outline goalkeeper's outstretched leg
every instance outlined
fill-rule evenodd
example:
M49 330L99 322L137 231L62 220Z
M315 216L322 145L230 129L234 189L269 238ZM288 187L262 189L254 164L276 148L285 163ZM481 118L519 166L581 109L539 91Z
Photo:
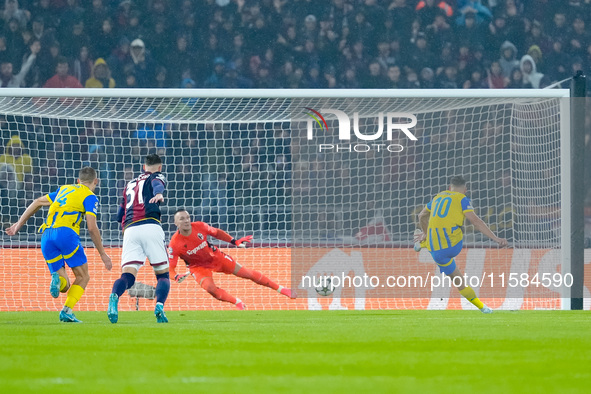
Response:
M231 303L235 305L237 310L244 310L245 306L243 302L239 299L231 295L224 290L216 286L213 280L212 275L212 271L208 269L202 268L191 269L191 272L200 286L212 296L220 301Z
M277 284L264 275L258 271L246 268L235 262L235 266L233 274L238 277L248 279L260 285L273 289L281 294L293 299L297 297L294 290L293 292L292 289L286 288Z

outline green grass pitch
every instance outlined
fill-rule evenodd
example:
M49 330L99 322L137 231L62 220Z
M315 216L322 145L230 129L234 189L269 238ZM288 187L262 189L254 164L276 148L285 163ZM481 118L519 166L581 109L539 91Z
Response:
M289 392L306 393L447 392L451 393L568 392L588 392L591 383L591 335L589 313L573 311L537 311L497 312L492 315L483 315L477 311L353 311L331 312L281 311L167 312L170 324L156 324L153 314L148 312L121 312L119 324L110 324L104 312L77 312L83 324L58 323L58 313L36 312L0 313L0 392L5 393L37 392L76 393L134 392L141 393Z

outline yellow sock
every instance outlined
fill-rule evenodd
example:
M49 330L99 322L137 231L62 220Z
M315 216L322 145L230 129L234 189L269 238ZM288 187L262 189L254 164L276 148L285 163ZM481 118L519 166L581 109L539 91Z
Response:
M62 291L67 285L67 281L64 277L60 276L59 278L60 282L60 291Z
M474 290L470 287L468 286L461 290L460 289L460 294L465 297L465 298L479 309L482 309L484 305L479 299L476 295Z
M84 292L84 290L81 286L77 285L72 285L67 294L67 298L65 303L65 307L66 306L70 308L73 309L76 304L80 299Z

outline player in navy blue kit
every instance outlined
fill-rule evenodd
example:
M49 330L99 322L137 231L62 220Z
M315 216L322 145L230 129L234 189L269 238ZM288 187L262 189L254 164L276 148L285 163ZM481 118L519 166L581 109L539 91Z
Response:
M158 323L168 323L163 307L168 295L170 288L168 255L166 250L164 233L161 224L160 203L164 202L165 178L161 172L163 163L157 154L151 154L146 157L144 168L145 172L128 183L123 193L123 202L119 208L118 221L122 223L123 235L123 242L121 263L122 269L122 276L115 281L109 300L108 313L109 320L113 323L118 322L118 301L122 294L133 285L140 267L144 265L147 256L157 278L155 315Z

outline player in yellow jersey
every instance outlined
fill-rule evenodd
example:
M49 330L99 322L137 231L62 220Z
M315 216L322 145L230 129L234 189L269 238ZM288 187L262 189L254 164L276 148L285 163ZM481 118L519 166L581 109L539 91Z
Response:
M502 247L507 246L507 240L496 236L480 218L475 214L469 198L465 195L467 191L466 182L461 176L454 176L451 180L449 190L441 192L434 197L418 215L421 232L415 234L415 242L419 243L421 247L427 247L441 272L451 277L452 281L457 287L460 293L464 297L484 313L492 313L492 310L480 301L471 287L466 285L460 271L456 266L455 257L461 252L463 241L462 227L466 218L480 231ZM420 249L415 246L415 250Z
M94 192L98 182L95 170L90 167L85 167L80 170L78 184L61 186L57 191L38 198L29 205L18 221L6 230L7 235L14 236L26 222L32 216L43 206L49 206L49 211L45 222L38 231L43 232L41 240L41 249L51 274L50 294L55 298L67 291L67 298L59 317L61 322L81 322L73 315L73 308L81 297L90 279L88 270L87 259L80 241L79 233L82 220L85 216L91 238L107 270L111 270L112 266L110 257L105 253L97 223L96 216L98 208L98 200ZM71 286L65 267L66 262L72 270L76 278Z

